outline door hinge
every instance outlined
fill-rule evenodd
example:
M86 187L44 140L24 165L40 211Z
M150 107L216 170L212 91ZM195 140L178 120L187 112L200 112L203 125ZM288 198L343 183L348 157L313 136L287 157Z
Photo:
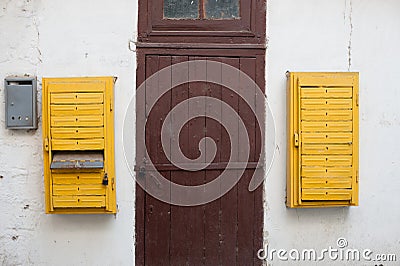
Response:
M45 138L44 141L44 147L45 151L49 151L49 142L48 138Z
M295 147L298 147L299 145L299 137L298 133L294 133L294 143Z
M140 178L144 178L146 175L146 170L145 166L140 166L138 176Z

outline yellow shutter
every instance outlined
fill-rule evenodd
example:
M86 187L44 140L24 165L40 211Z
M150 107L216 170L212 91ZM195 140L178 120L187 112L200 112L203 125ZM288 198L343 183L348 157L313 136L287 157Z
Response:
M114 81L114 77L90 77L86 78L43 78L43 113L44 168L46 207L46 213L61 213L65 214L78 213L116 213L116 202L114 156L114 117L112 108Z
M287 207L298 207L349 206L358 205L358 77L358 73L322 73L288 72L288 95L287 99L288 111L288 132L287 185Z

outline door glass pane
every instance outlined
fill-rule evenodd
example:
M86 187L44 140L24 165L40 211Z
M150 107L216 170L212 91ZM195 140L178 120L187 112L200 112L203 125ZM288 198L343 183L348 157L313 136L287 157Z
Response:
M177 19L197 19L199 16L199 5L198 0L164 0L164 18Z
M239 18L240 16L239 0L204 0L205 5L205 17L209 19L232 19Z

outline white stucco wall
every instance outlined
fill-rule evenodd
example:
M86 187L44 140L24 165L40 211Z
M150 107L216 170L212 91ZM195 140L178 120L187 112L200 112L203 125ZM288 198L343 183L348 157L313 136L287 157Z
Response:
M136 61L134 54L128 48L128 41L135 37L137 9L136 1L122 0L118 1L92 0L85 1L39 0L0 1L0 80L8 75L25 74L37 75L39 82L38 98L40 103L41 95L41 77L90 76L113 75L118 77L115 89L115 157L117 181L117 201L119 212L115 215L44 215L44 192L43 183L41 122L37 131L14 131L5 129L4 118L4 87L0 84L0 176L0 254L0 265L132 265L134 258L133 252L134 218L134 183L125 165L121 143L123 115L130 97L134 93Z
M266 195L265 236L270 248L298 249L309 248L321 249L335 246L337 237L346 237L351 248L368 248L378 253L396 253L400 260L400 209L397 205L400 199L400 159L396 138L400 133L400 109L397 103L400 93L397 86L400 73L398 48L400 44L400 0L302 0L268 0L267 91L276 122L278 148L274 164L265 184ZM136 55L128 49L128 41L136 35L137 1L73 0L69 1L53 0L0 0L0 80L9 75L27 73L41 77L107 75L114 75L118 77L115 89L115 112L117 199L119 211L117 215L44 215L41 123L37 131L15 131L4 129L4 87L0 82L0 265L132 265L134 261L133 243L134 227L134 184L125 165L121 141L123 114L135 87ZM360 207L299 210L285 208L286 148L286 101L285 97L286 71L360 71ZM39 82L38 96L40 111L41 87ZM274 266L284 264L280 261L273 261ZM324 265L335 264L328 261Z
M400 91L398 85L400 55L397 51L400 46L400 15L400 1L394 0L379 1L349 0L334 1L328 0L269 0L268 5L268 19L267 89L271 105L275 115L277 130L278 150L274 166L266 182L266 237L270 248L281 249L296 249L313 248L320 250L331 246L336 247L336 240L340 237L346 237L349 247L363 249L368 248L377 253L397 253L398 262L400 258L400 209L398 205L400 201L400 158L399 147L396 140L400 133L400 108L398 102ZM285 208L286 138L286 79L285 74L286 70L295 71L360 71L360 207L297 210ZM344 262L334 262L327 260L325 265L344 265ZM376 265L371 262L358 262L354 265ZM284 262L274 260L273 265L280 265ZM298 261L292 265L301 265Z

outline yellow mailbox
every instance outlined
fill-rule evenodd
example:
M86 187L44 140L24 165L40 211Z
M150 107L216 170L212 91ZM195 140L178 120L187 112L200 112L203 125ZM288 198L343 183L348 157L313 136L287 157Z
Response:
M310 73L288 72L288 94L287 101L288 111L287 196L287 207L299 207L347 206L358 205L358 87L358 73Z
M44 158L44 174L46 213L70 214L75 213L116 213L116 197L114 159L114 124L113 101L114 77L86 77L84 78L43 78L42 87L42 103Z

